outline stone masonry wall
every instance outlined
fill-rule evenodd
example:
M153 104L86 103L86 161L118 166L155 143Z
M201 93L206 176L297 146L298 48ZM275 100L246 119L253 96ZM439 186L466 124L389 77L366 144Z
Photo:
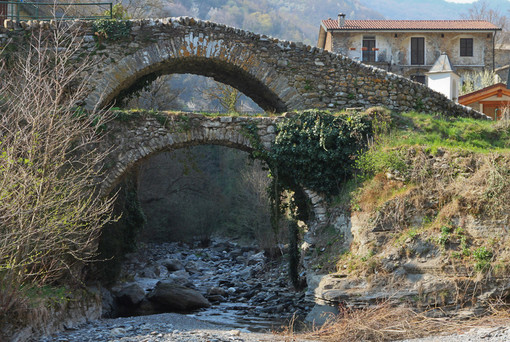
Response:
M119 95L135 87L140 80L163 74L190 73L213 77L217 80L231 85L239 89L265 109L279 112L315 108L337 110L352 107L384 106L397 111L415 110L442 113L446 115L481 117L480 113L447 100L444 96L423 85L380 69L365 65L342 56L299 43L284 41L218 24L186 17L177 18L133 20L128 33L116 40L105 38L99 40L93 29L93 22L76 21L67 24L79 28L80 46L76 56L77 63L84 56L93 55L95 73L88 84L89 94L84 103L88 108L109 104ZM4 28L0 28L0 46L6 46L11 39L18 46L29 39L31 31L52 31L56 23L28 22L17 23L7 20ZM11 53L13 49L6 49L4 53Z

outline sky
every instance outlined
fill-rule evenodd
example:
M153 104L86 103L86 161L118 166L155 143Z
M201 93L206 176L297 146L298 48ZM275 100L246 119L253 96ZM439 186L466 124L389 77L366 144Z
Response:
M444 1L455 3L472 3L478 1L476 0L446 0Z

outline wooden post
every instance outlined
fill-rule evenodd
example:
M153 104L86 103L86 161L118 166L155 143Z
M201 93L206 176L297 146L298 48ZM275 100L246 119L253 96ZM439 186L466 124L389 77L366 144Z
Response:
M4 24L5 19L7 19L8 9L8 7L7 0L0 0L0 26L3 26Z

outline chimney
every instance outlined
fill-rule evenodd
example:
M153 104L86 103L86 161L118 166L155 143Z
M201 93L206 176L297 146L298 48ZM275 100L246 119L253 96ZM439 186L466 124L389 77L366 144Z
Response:
M339 13L338 16L338 26L340 27L344 27L345 25L345 18L346 14L342 13Z

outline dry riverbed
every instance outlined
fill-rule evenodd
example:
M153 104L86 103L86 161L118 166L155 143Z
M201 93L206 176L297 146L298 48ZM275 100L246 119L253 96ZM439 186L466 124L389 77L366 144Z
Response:
M51 337L42 338L38 342L122 342L166 342L170 341L185 342L238 342L303 341L319 341L315 339L309 339L281 334L249 332L243 329L234 329L224 326L208 323L186 315L171 313L111 319L104 319L87 324L77 329L66 331ZM505 342L510 341L510 326L500 326L498 327L480 327L444 336L438 336L402 341L405 342Z
M38 342L97 342L101 341L116 342L164 342L168 341L197 342L220 342L289 341L312 341L314 340L296 339L277 334L267 333L256 333L241 329L234 329L201 321L195 318L180 314L172 313L153 315L99 320L83 326L78 329L66 331L51 337L43 338Z

